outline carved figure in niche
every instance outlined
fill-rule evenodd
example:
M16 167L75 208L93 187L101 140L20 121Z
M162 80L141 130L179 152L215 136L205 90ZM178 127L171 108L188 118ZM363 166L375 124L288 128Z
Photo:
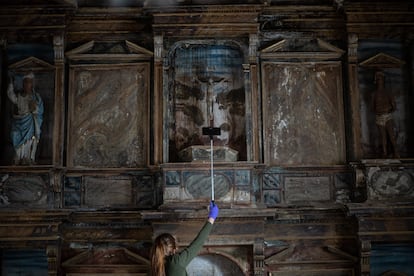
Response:
M34 73L30 73L23 76L23 85L22 90L15 91L13 82L15 81L12 77L7 90L7 94L10 100L15 106L15 110L13 113L13 120L11 126L11 138L15 151L14 164L30 165L35 163L36 152L40 137L44 110L43 102L41 97L34 89Z
M202 134L202 128L207 126L220 127L221 135L214 136L214 146L226 146L238 152L238 160L246 160L245 95L244 81L242 67L243 56L238 49L225 45L185 45L174 52L172 64L174 69L173 80L171 88L170 101L171 107L170 114L173 120L169 126L170 138L169 153L170 161L179 161L178 153L190 146L210 144L210 138Z
M388 140L392 149L392 153L394 158L399 158L399 155L397 151L396 138L394 132L394 124L392 114L396 109L395 99L391 93L385 89L385 74L381 71L377 71L375 74L375 79L376 89L373 94L372 99L371 105L376 117L375 120L377 126L380 133L381 139L382 153L383 157L388 157Z

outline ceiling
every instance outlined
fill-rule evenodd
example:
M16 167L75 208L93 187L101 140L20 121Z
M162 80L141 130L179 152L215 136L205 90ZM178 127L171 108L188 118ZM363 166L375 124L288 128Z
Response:
M81 7L139 7L184 6L217 5L243 5L250 4L273 5L295 5L318 4L331 4L337 1L346 1L344 0L1 0L0 6L7 6L14 7L19 6L27 8L30 7L70 7L74 8ZM353 0L346 0L351 1Z

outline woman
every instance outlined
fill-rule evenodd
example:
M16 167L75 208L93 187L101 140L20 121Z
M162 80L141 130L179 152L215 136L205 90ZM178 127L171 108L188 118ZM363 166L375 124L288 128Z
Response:
M168 233L160 234L155 240L151 252L150 261L151 259L151 276L182 276L187 275L186 268L193 258L197 256L209 234L216 218L218 217L219 210L213 201L210 204L208 219L196 237L189 246L179 253L176 252L177 248L177 243L174 237Z

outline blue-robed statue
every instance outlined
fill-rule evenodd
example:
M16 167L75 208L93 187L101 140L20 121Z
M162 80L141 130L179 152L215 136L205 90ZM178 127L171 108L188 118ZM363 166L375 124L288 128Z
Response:
M19 91L15 91L12 80L10 83L7 92L9 98L16 108L13 114L13 118L11 126L11 138L15 152L14 163L28 165L35 163L36 152L40 137L44 110L43 102L39 94L34 91L34 73L30 73L23 76L23 89Z

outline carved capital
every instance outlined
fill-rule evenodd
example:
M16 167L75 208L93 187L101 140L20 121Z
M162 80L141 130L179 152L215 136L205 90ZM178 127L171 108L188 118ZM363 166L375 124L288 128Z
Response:
M350 62L357 62L357 57L358 39L358 35L354 33L350 33L348 36L348 57Z
M159 62L162 61L163 53L163 36L161 35L155 35L154 38L154 56L155 62Z
M257 49L259 40L257 34L250 34L249 37L249 62L252 63L256 63L257 55Z
M54 52L55 63L62 63L64 59L64 39L63 34L59 35L55 35L53 38Z

